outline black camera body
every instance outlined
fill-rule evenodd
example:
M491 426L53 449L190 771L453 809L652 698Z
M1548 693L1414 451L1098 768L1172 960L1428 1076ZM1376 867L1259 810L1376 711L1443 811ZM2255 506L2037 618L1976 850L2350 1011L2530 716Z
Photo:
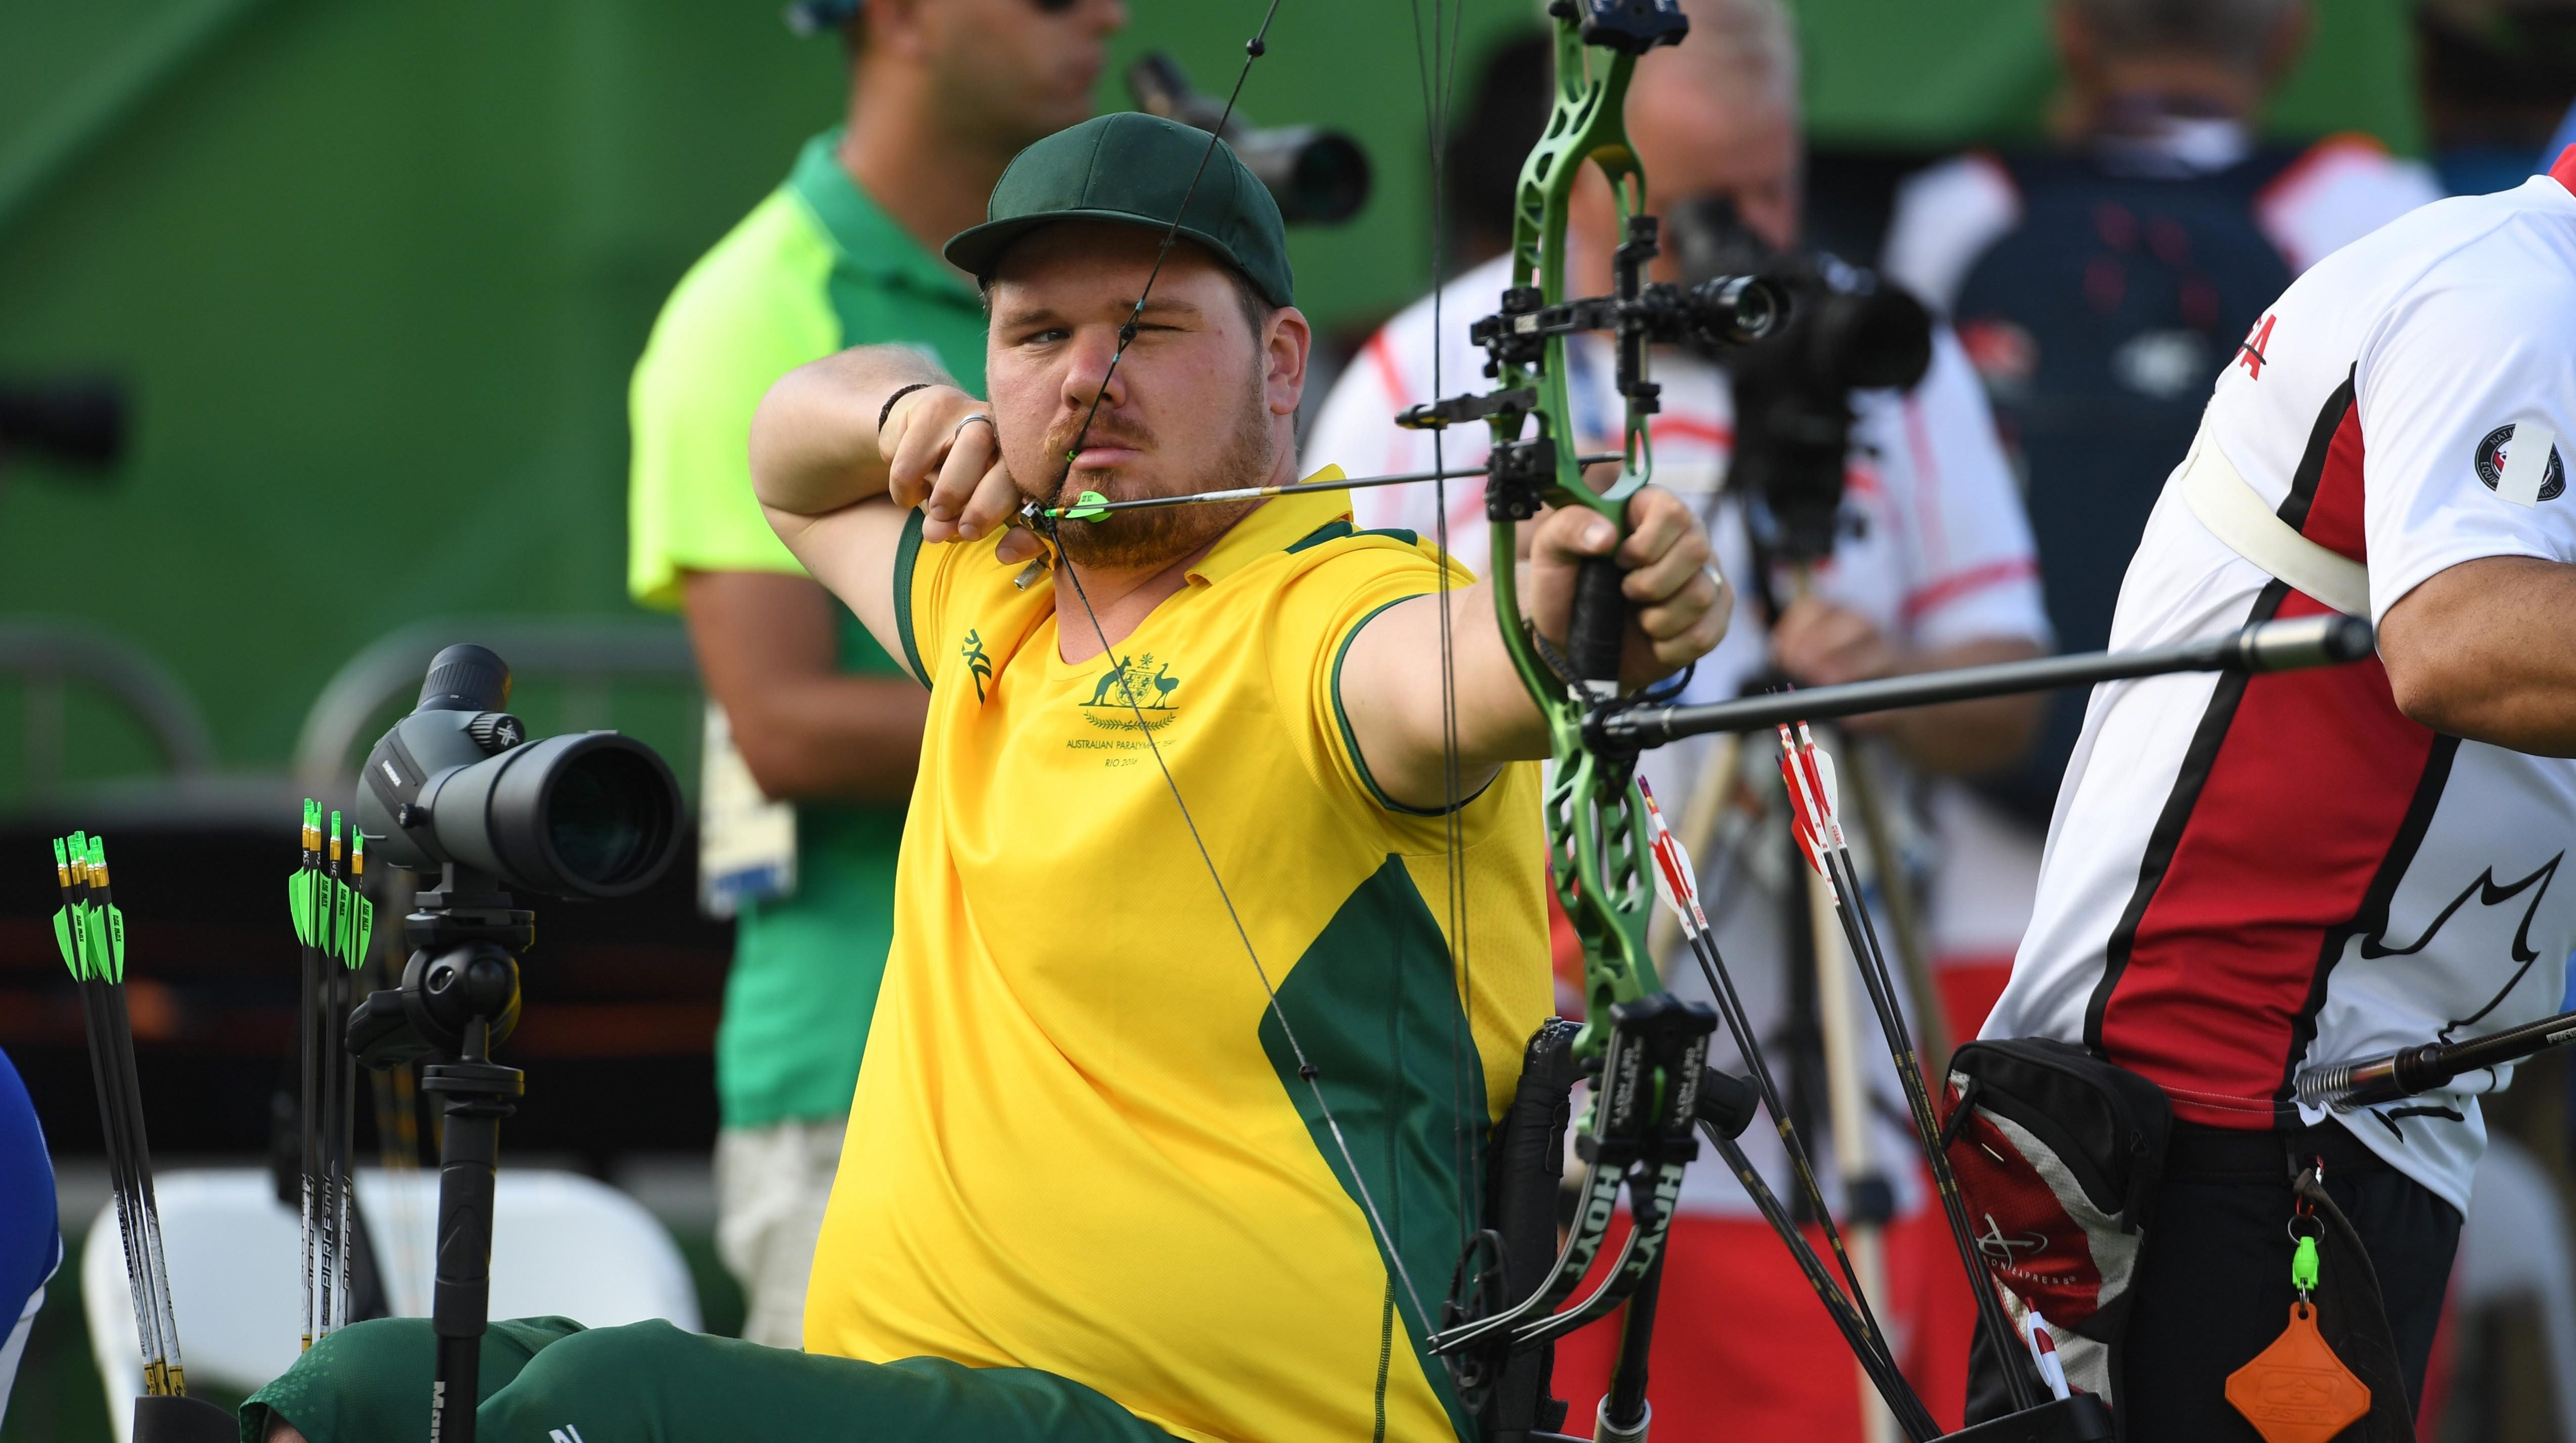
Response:
M441 650L431 664L417 707L380 738L366 760L354 806L357 825L393 864L431 873L451 864L494 879L497 886L567 897L609 899L635 895L660 878L678 851L681 802L673 774L653 749L612 731L591 731L529 741L519 719L505 712L511 678L502 658L480 646L458 645Z
M1932 342L1931 315L1918 300L1874 274L1824 253L1776 251L1745 227L1731 199L1712 195L1670 207L1665 221L1685 288L1705 277L1750 274L1769 281L1788 297L1788 318L1765 338L1724 352L1733 387L1736 432L1727 484L1755 503L1756 534L1774 559L1795 564L1819 562L1831 553L1840 530L1844 479L1854 415L1849 399L1854 390L1914 387L1929 369Z
M1255 128L1238 111L1229 117L1222 102L1194 90L1184 72L1167 53L1149 52L1131 65L1124 77L1139 110L1221 136L1275 200L1287 225L1338 225L1361 210L1371 191L1371 173L1367 156L1354 139L1344 133L1308 125Z

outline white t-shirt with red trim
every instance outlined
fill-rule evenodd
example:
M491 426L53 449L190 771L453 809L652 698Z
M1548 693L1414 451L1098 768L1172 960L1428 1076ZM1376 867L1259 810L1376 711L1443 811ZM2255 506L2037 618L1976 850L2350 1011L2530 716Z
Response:
M1843 542L1814 578L1816 591L1918 649L2000 637L2049 644L2030 534L1979 383L1954 339L1943 329L1928 378L1911 393L1868 393L1857 398ZM1303 470L1339 463L1353 477L1432 469L1433 434L1396 428L1391 417L1415 403L1486 388L1485 353L1467 339L1470 324L1495 310L1511 273L1503 258L1453 280L1440 297L1438 387L1432 377L1433 305L1427 297L1389 321L1353 358L1317 415L1303 450ZM1651 422L1657 483L1695 503L1709 522L1720 569L1744 594L1752 555L1741 506L1719 495L1733 440L1731 393L1722 369L1679 352L1657 350L1653 365L1664 405ZM1700 857L1717 938L1758 1030L1773 1038L1785 1008L1780 857L1735 855L1736 862ZM1615 451L1623 414L1606 339L1582 334L1569 343L1569 389L1583 451ZM1748 601L1718 649L1698 665L1687 700L1731 699L1767 666L1766 637ZM1861 1033L1882 1097L1872 1152L1908 1207L1918 1201L1901 1093L1874 1031ZM1429 484L1352 492L1359 525L1432 533L1437 511ZM1449 548L1480 575L1487 570L1490 537L1480 476L1448 483ZM1684 744L1647 753L1643 769L1670 811L1687 795L1707 746ZM1749 1213L1751 1203L1721 1167L1691 1170L1682 1205L1690 1211ZM1443 432L1440 463L1451 469L1483 464L1489 443L1481 422ZM1776 1136L1755 1128L1743 1142L1777 1187L1789 1185ZM1687 961L1668 967L1666 981L1680 996L1705 998L1705 985ZM1749 766L1768 756L1769 738L1754 737Z
M2249 678L2181 674L2097 688L2051 826L2035 918L1985 1035L2086 1041L2164 1086L2183 1121L2258 1130L2321 1117L2292 1100L2301 1068L2519 1025L2557 1010L2576 929L2576 877L2559 875L2576 834L2576 764L2438 735L2399 713L2380 662ZM2201 431L2277 514L2312 540L2368 566L2372 620L2441 570L2494 555L2576 563L2576 497L2566 496L2564 459L2576 432L2576 151L2556 171L2508 192L2436 202L2327 257L2280 296L2218 382ZM2325 608L2247 563L2210 533L2170 483L2151 518L2119 599L2112 645L2149 648ZM2339 1118L2364 1144L2459 1207L2485 1138L2476 1095L2505 1085L2507 1069L2464 1076L2450 1089ZM2558 439L2549 456L2508 464L2545 429Z

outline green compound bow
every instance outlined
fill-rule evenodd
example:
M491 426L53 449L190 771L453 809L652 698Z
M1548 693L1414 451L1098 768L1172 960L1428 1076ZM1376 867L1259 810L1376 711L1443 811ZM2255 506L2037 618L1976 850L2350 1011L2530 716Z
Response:
M1557 29L1553 111L1518 180L1513 217L1513 282L1499 312L1470 328L1492 357L1495 390L1414 407L1398 423L1427 430L1482 418L1493 432L1487 490L1496 619L1510 656L1549 727L1552 765L1543 805L1553 884L1583 948L1586 1023L1567 1043L1578 1066L1598 1069L1594 1103L1576 1144L1586 1169L1574 1222L1546 1275L1515 1298L1433 1336L1434 1353L1486 1352L1470 1380L1490 1377L1509 1354L1533 1348L1615 1310L1654 1269L1695 1141L1696 1098L1715 1015L1664 993L1645 943L1654 902L1645 819L1632 786L1635 751L1596 746L1586 722L1617 699L1627 620L1619 567L1606 556L1582 565L1564 650L1551 646L1522 614L1513 566L1518 526L1545 506L1586 506L1624 528L1626 503L1652 479L1648 418L1657 410L1657 386L1646 377L1646 348L1710 309L1643 276L1656 251L1654 218L1644 214L1644 177L1624 132L1624 98L1637 57L1688 33L1676 3L1594 2L1551 6ZM1583 475L1566 381L1568 336L1604 328L1616 334L1624 437L1616 481L1595 491ZM1616 251L1614 296L1573 302L1565 298L1568 204L1584 164L1598 165L1612 186L1627 239ZM1608 1273L1574 1306L1565 1307L1604 1243L1623 1184L1635 1223ZM1767 321L1767 292L1738 286L1724 309L1723 326L1757 333Z

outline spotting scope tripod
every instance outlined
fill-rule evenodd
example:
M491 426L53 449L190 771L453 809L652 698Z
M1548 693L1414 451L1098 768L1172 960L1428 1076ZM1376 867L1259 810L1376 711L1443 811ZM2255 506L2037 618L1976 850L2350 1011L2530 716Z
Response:
M404 928L411 950L399 987L371 993L352 1019L349 1046L363 1064L380 1071L426 1057L419 1088L444 1104L432 1317L437 1345L429 1436L437 1443L474 1443L480 1344L488 1322L493 1203L499 1127L525 1090L522 1071L492 1062L491 1053L512 1033L521 1009L518 954L533 942L534 912L518 908L494 878L451 863L443 866L436 889L419 893Z

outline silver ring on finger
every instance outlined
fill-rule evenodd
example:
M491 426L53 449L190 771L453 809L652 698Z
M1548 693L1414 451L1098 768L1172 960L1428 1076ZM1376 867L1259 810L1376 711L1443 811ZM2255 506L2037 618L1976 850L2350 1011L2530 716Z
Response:
M969 424L980 422L994 429L994 435L998 438L998 430L990 416L981 412L975 412L967 415L960 420L952 431L952 444Z

